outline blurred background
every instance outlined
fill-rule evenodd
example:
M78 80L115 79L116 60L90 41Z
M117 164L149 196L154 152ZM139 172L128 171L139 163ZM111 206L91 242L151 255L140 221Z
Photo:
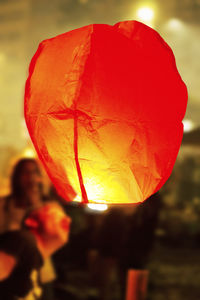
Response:
M175 55L178 69L188 88L189 98L187 112L184 121L184 136L180 151L172 175L160 192L161 202L159 210L158 223L155 230L155 245L151 253L148 265L150 276L148 299L160 300L165 299L181 299L200 300L200 294L200 137L200 0L106 0L0 0L0 197L9 193L9 177L13 166L19 158L36 156L27 132L23 116L23 98L25 81L28 74L28 65L37 48L40 41L70 30L92 23L102 23L113 24L119 21L136 19L156 29L172 48ZM67 207L74 219L74 232L80 234L80 240L88 236L88 220L93 231L101 222L102 217L107 214L110 208L104 207L93 207L79 210L76 206ZM66 289L67 284L71 290L81 282L84 291L85 287L81 278L82 262L76 269L69 264L71 252L67 247L60 255L65 257L66 266L63 271L58 254L55 259L60 277L64 278L70 269L71 279L64 283L60 282L56 283ZM74 299L86 299L83 291L79 294L74 293ZM81 253L87 248L85 243L76 244ZM117 291L113 299L117 299ZM48 186L48 180L45 176L46 183Z

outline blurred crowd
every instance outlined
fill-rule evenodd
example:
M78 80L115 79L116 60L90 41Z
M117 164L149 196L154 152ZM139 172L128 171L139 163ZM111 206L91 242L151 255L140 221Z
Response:
M50 187L48 192L44 192L43 178L37 161L33 159L22 159L14 167L10 181L11 191L9 195L0 199L0 292L2 300L35 299L47 300L78 299L99 299L103 300L110 299L125 299L127 284L127 275L129 270L138 270L143 283L138 284L138 289L146 284L148 274L144 272L153 244L161 203L160 196L155 194L142 204L129 206L110 206L106 212L101 213L90 210L87 206L79 203L68 203L58 195L54 187ZM143 299L143 295L135 297L135 299Z

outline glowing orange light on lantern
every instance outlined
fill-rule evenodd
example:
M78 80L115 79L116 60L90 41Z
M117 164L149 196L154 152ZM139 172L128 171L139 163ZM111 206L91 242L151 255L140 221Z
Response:
M173 53L157 32L142 23L134 21L125 21L112 26L100 24L86 26L44 41L40 45L30 65L29 77L26 84L25 101L25 116L30 135L36 150L59 194L67 200L101 203L135 203L143 201L158 190L163 185L170 175L181 143L183 131L182 120L185 113L187 101L187 89L177 70Z

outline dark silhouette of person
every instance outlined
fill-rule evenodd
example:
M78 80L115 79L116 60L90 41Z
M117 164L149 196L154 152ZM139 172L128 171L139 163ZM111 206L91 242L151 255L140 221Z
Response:
M58 203L45 199L43 192L42 177L37 162L32 159L23 159L16 164L11 179L11 194L0 201L3 202L1 214L4 216L1 229L0 242L0 294L4 295L4 299L15 299L27 295L28 292L32 292L32 297L38 298L37 292L38 272L41 267L43 262L47 260L51 255L68 241L70 218L67 216ZM31 290L35 287L34 291Z

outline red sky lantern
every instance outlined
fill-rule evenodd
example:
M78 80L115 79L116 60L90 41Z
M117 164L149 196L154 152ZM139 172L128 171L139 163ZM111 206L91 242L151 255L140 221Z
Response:
M25 93L25 118L30 135L39 157L56 188L59 194L67 200L101 203L135 203L143 201L160 189L170 175L180 147L183 133L183 127L182 120L186 111L187 99L187 89L177 70L173 52L157 32L142 23L134 21L124 21L113 26L101 24L90 25L65 33L41 43L31 62Z

